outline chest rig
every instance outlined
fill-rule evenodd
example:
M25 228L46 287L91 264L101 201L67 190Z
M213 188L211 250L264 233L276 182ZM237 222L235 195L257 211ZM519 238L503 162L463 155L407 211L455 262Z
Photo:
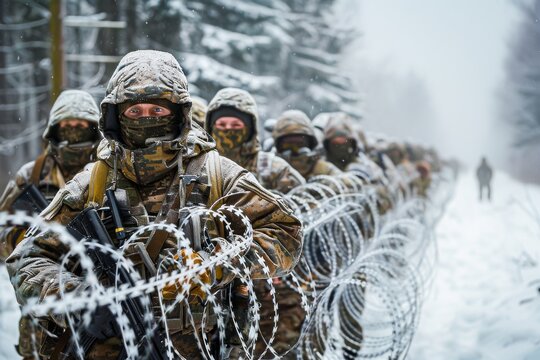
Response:
M129 210L129 219L123 223L128 236L142 226L162 222L178 225L186 222L182 229L190 240L193 250L204 253L209 251L208 233L219 234L219 229L208 218L191 215L193 207L201 207L217 209L221 204L223 184L220 158L217 152L213 150L200 155L189 162L183 175L175 173L162 181L152 184L150 191L143 191L135 184L123 177L117 179L115 194L120 207ZM131 260L142 277L147 279L158 274L157 264L178 250L176 240L163 230L155 230L144 234L124 248L124 256ZM204 331L209 331L216 325L216 317L202 305L186 303L175 305L173 309L167 313L167 321L170 334L188 334L200 329L203 317L207 317ZM99 161L93 166L88 196L87 205L96 204L107 206L105 192L106 186L114 181L112 169L103 161ZM157 294L152 297L155 316L162 316ZM156 207L146 200L150 197L161 205L156 213ZM190 313L196 325L194 329L191 323Z

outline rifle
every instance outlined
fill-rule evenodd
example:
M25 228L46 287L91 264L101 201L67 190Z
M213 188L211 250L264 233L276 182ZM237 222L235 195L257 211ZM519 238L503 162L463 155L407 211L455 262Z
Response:
M161 330L157 325L153 317L144 319L146 312L151 312L151 308L144 306L140 298L130 298L121 301L122 310L127 317L129 325L134 332L136 339L143 339L138 343L139 354L147 354L148 359L155 360L168 359L166 348ZM106 228L95 208L87 208L77 215L67 227L72 236L81 241L92 241L109 247L116 248L108 233ZM113 256L98 249L89 249L88 252L101 272L108 280L112 284L135 286L135 281L125 268L119 266ZM109 189L107 193L116 233L118 238L125 237L119 216L119 208L113 191ZM98 339L86 330L81 328L79 332L80 345L85 355ZM77 348L73 340L62 353L62 359L66 359L77 354ZM125 347L117 359L127 359ZM114 327L114 336L121 337L118 325ZM153 334L147 335L147 329L154 329ZM91 324L97 328L108 324Z
M17 197L13 203L12 208L14 210L20 210L25 211L31 213L39 213L45 209L48 205L48 202L45 197L37 187L33 184L28 184L23 190L21 194Z

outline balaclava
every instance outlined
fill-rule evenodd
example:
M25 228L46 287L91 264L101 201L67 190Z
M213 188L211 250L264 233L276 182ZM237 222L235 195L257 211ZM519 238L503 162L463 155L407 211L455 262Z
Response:
M210 122L211 126L211 134L216 142L216 148L220 154L232 160L237 161L240 157L241 146L252 138L253 134L253 121L250 115L240 111L232 107L223 106L211 114ZM214 127L216 121L223 117L235 117L240 119L245 124L244 128L236 130L219 130Z
M178 149L170 142L179 136L183 122L177 115L181 113L176 105L165 99L149 99L135 102L129 101L118 104L120 132L125 154L122 163L121 170L128 179L144 185L164 177L170 171L176 168L178 161ZM171 114L164 116L157 116L141 117L134 119L123 114L127 109L137 103L150 103L169 109Z

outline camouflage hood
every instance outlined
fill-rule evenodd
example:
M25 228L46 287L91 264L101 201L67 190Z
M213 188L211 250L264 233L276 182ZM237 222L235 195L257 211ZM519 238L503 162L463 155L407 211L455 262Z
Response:
M327 112L325 113L320 113L312 119L312 124L314 128L316 136L319 142L319 146L321 147L323 146L324 138L324 130L330 119L334 113Z
M325 148L327 142L333 138L340 136L344 136L355 141L357 145L360 144L360 140L358 136L357 132L353 124L353 119L347 114L343 112L336 112L334 113L328 113L329 118L327 123L324 129L324 138Z
M192 98L192 121L198 125L202 128L206 127L205 126L204 124L205 122L207 109L208 105L207 101L202 98L195 96L193 97Z
M280 138L287 135L305 135L313 139L314 145L316 145L318 141L316 135L315 130L308 117L305 113L299 110L287 110L278 119L272 131L272 136L275 142Z
M250 156L256 154L260 149L258 130L258 124L259 120L257 107L254 98L246 91L235 88L224 88L217 93L208 105L208 110L206 115L205 128L211 135L211 119L214 112L223 107L228 107L233 108L250 116L252 120L252 134L248 142L242 145L241 155Z
M50 112L48 123L43 135L43 139L49 141L54 141L54 133L53 129L60 121L68 119L78 119L85 120L97 126L99 121L99 110L97 105L93 98L89 93L79 90L64 90L59 96L55 102Z
M101 117L99 121L99 126L107 139L120 140L120 128L118 119L119 113L117 105L129 101L135 102L150 99L164 99L179 106L182 114L176 114L178 121L182 121L183 125L179 136L173 141L179 145L185 144L191 127L191 101L188 91L188 85L187 80L177 60L169 53L151 50L140 50L129 53L122 58L108 84L105 97L101 104Z

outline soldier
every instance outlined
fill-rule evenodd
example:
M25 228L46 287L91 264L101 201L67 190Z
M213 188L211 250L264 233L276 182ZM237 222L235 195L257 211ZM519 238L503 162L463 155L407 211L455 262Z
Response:
M219 91L210 102L207 114L205 127L208 132L216 140L216 147L220 154L234 161L251 172L265 188L285 193L297 186L305 183L305 179L292 167L286 161L272 153L261 151L258 132L258 113L255 100L249 93L243 90L234 88L226 88ZM267 314L272 313L273 308L265 281L256 281L255 285L257 296L262 303L261 310L262 318L260 326L263 339L259 338L258 345L259 350L270 335L267 330L273 326L273 318L268 318ZM238 311L236 316L241 318L243 313L247 312L247 306L244 285L237 283L233 287L233 294L236 307L243 310ZM235 346L231 354L231 358L239 358L238 339L233 337L232 341ZM246 328L245 322L242 327Z
M208 104L206 100L200 97L193 96L191 97L192 101L192 120L200 127L204 129L204 123L205 121Z
M319 113L318 115L313 118L312 124L314 128L316 136L319 141L319 143L322 148L322 144L324 141L324 130L326 127L330 119L334 114L335 113Z
M67 224L85 207L103 205L105 201L105 189L115 190L121 207L130 210L124 226L128 236L141 227L155 220L178 225L185 217L182 205L208 207L223 204L233 206L242 211L253 227L253 240L245 255L252 278L267 278L254 253L260 254L269 270L269 276L281 276L286 274L296 265L301 247L301 225L284 202L261 187L252 175L233 162L218 155L211 140L199 128L191 128L191 102L187 87L187 81L179 64L171 54L157 51L145 50L128 53L120 62L108 85L105 98L101 104L100 128L105 136L99 147L98 160L91 168L76 175L41 214L45 219ZM24 304L33 296L40 301L49 296L56 296L63 280L64 289L77 291L85 286L78 273L59 273L62 256L67 250L55 234L43 233L23 240L8 260L8 269L19 301ZM198 349L196 339L204 332L214 331L215 317L206 318L206 328L200 329L205 309L201 283L218 291L228 286L236 275L224 267L217 266L207 270L189 284L190 299L195 300L193 305L172 302L182 285L169 284L161 290L165 304L172 304L171 314L178 314L167 326L174 349L187 359L201 359L210 356ZM143 255L156 262L177 259L200 264L212 252L219 251L219 247L198 249L192 244L194 251L190 254L179 248L176 239L154 234L144 234L135 244L147 243ZM63 333L68 325L64 316L55 315L44 319L45 331L40 348L41 355L45 358L59 351L55 346L63 346L55 338ZM117 358L123 346L122 339L103 335L85 355L85 359ZM212 240L224 242L235 241L230 237L225 241L222 231L217 230L219 237ZM203 228L194 226L194 233L202 237ZM159 307L159 299L155 293L152 298L153 305ZM189 309L193 317L187 316ZM186 179L195 181L187 184Z
M272 134L278 155L287 161L307 180L319 175L338 175L342 173L336 166L322 159L318 146L318 140L314 128L306 114L299 110L287 110L278 119L274 128Z
M343 171L353 172L367 183L377 184L383 182L383 174L381 169L370 159L365 155L362 141L358 137L358 131L354 129L351 117L345 113L342 112L333 113L324 130L324 139L323 144L326 151L326 159Z
M403 183L406 185L407 189L413 191L417 190L418 180L420 174L415 166L409 160L405 146L400 143L393 141L388 144L384 152L391 160L395 166L401 178Z
M432 180L431 173L431 167L429 163L425 160L421 160L416 162L415 166L419 176L414 180L413 185L416 190L417 194L422 197L427 198L427 193Z
M68 90L61 93L51 109L48 123L42 138L47 144L45 150L37 159L22 166L17 173L14 180L9 182L0 200L0 211L12 210L12 205L21 194L27 185L32 184L36 186L48 200L51 200L59 189L88 163L91 161L101 137L97 128L99 116L99 110L91 95L83 91L77 90ZM3 261L11 253L17 242L21 240L24 235L25 229L20 227L3 228L0 234L0 256Z
M216 142L216 147L220 154L234 161L255 175L261 184L268 189L276 190L282 193L286 193L296 186L305 183L305 179L284 160L271 153L261 151L258 133L258 114L255 101L249 93L243 90L234 88L226 88L219 91L210 102L206 119L206 129Z
M488 163L486 158L482 156L481 163L477 169L476 173L479 185L479 200L482 201L483 197L484 189L486 189L488 201L491 201L491 182L493 174L493 170Z
M95 158L95 150L101 137L97 128L99 117L99 110L92 96L86 92L78 90L66 90L59 95L50 112L48 124L43 135L43 140L47 142L47 146L43 153L35 160L23 165L16 175L15 179L10 181L0 200L0 211L9 211L28 185L33 184L40 190L47 200L51 200L59 189L87 164ZM1 228L0 237L0 257L3 262L12 252L15 247L22 239L26 231L26 227L19 226ZM19 331L20 335L17 350L24 359L32 359L31 330L30 318L23 316L19 323Z

